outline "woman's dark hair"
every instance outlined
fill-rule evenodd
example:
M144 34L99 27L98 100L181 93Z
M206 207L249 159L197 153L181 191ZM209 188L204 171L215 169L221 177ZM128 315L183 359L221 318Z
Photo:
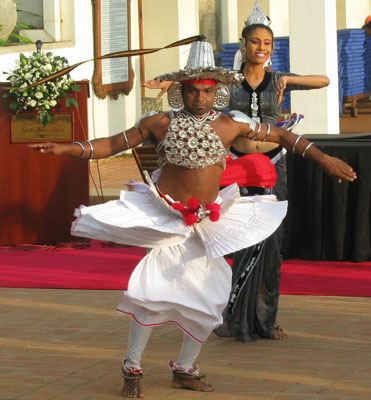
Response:
M272 38L272 45L273 47L274 35L272 30L269 26L262 24L253 24L244 27L241 35L243 39L244 37L246 41L252 32L256 30L258 28L262 28L266 30L271 34Z

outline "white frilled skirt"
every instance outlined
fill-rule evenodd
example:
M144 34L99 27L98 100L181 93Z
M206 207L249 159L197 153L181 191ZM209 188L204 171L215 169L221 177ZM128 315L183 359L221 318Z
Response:
M219 222L212 222L207 218L192 226L186 226L180 213L167 204L152 187L142 183L137 183L135 191L121 191L121 199L90 207L81 207L76 214L77 218L73 224L71 231L73 235L124 244L144 247L152 249L136 267L130 278L127 290L123 292L123 296L118 308L120 312L130 314L142 325L152 326L167 322L174 322L185 332L199 342L205 341L212 330L223 322L222 314L229 297L231 286L231 269L223 256L253 245L270 236L278 227L286 214L287 202L277 202L274 196L239 197L239 190L236 184L227 187L220 192L221 208L221 216Z

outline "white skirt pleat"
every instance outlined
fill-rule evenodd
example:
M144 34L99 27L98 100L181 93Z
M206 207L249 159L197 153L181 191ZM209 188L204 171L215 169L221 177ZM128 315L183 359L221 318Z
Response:
M238 185L231 185L220 192L221 206L221 215L218 222L212 222L207 218L190 227L185 224L181 215L159 197L153 185L140 184L137 191L122 191L119 200L89 207L80 207L75 213L77 217L70 230L73 235L110 241L117 243L144 247L152 249L135 268L130 278L128 288L124 293L118 308L120 312L130 314L141 324L151 326L167 322L174 322L185 332L199 342L205 341L211 331L222 323L222 312L228 300L231 287L231 268L222 256L260 242L272 234L278 227L286 213L287 202L277 202L274 196L256 196L248 198L240 198Z
M234 200L233 204L225 210L222 205L221 210L223 214L217 223L211 221L207 218L194 226L196 232L204 243L208 258L213 259L251 246L267 238L278 228L286 214L287 210L287 201L283 201L277 202L275 196L267 195L269 196L254 196L251 198L240 197ZM223 191L220 192L223 199L223 204L230 203L230 197L227 202L223 197Z
M204 342L212 331L223 322L222 313L227 302L231 288L231 268L223 257L208 261L203 244L196 235L192 234L183 244L153 249L137 266L130 277L127 291L123 292L122 299L118 307L118 311L133 315L137 322L146 326L153 326L168 322L176 323L182 330L199 342Z

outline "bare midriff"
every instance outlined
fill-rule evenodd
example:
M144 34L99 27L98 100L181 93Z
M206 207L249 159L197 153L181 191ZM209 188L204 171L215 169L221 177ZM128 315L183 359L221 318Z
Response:
M158 186L161 192L170 196L173 200L178 201L186 205L188 199L193 198L197 198L202 205L214 202L218 196L219 190L219 184L223 170L222 162L214 165L198 169L188 169L168 163L162 169L158 182Z
M244 138L239 138L234 141L232 145L234 149L242 153L248 154L253 153L265 153L270 151L279 146L278 145L277 143L267 142L255 141L247 140Z

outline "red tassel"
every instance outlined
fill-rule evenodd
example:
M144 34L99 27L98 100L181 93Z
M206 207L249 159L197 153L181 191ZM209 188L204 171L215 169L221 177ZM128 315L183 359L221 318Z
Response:
M185 207L182 203L178 202L175 202L171 204L171 207L176 210L178 211L182 211L186 208Z
M198 222L198 218L197 215L193 214L184 215L184 220L186 224L186 225L190 226Z
M190 209L192 210L196 210L198 209L200 204L199 205L199 200L196 198L191 198L187 200L187 204Z
M221 211L220 210L220 205L216 203L210 203L206 205L206 209L210 210L212 213L217 212Z
M209 217L209 219L213 222L214 222L218 221L220 217L220 213L218 212L212 212Z

